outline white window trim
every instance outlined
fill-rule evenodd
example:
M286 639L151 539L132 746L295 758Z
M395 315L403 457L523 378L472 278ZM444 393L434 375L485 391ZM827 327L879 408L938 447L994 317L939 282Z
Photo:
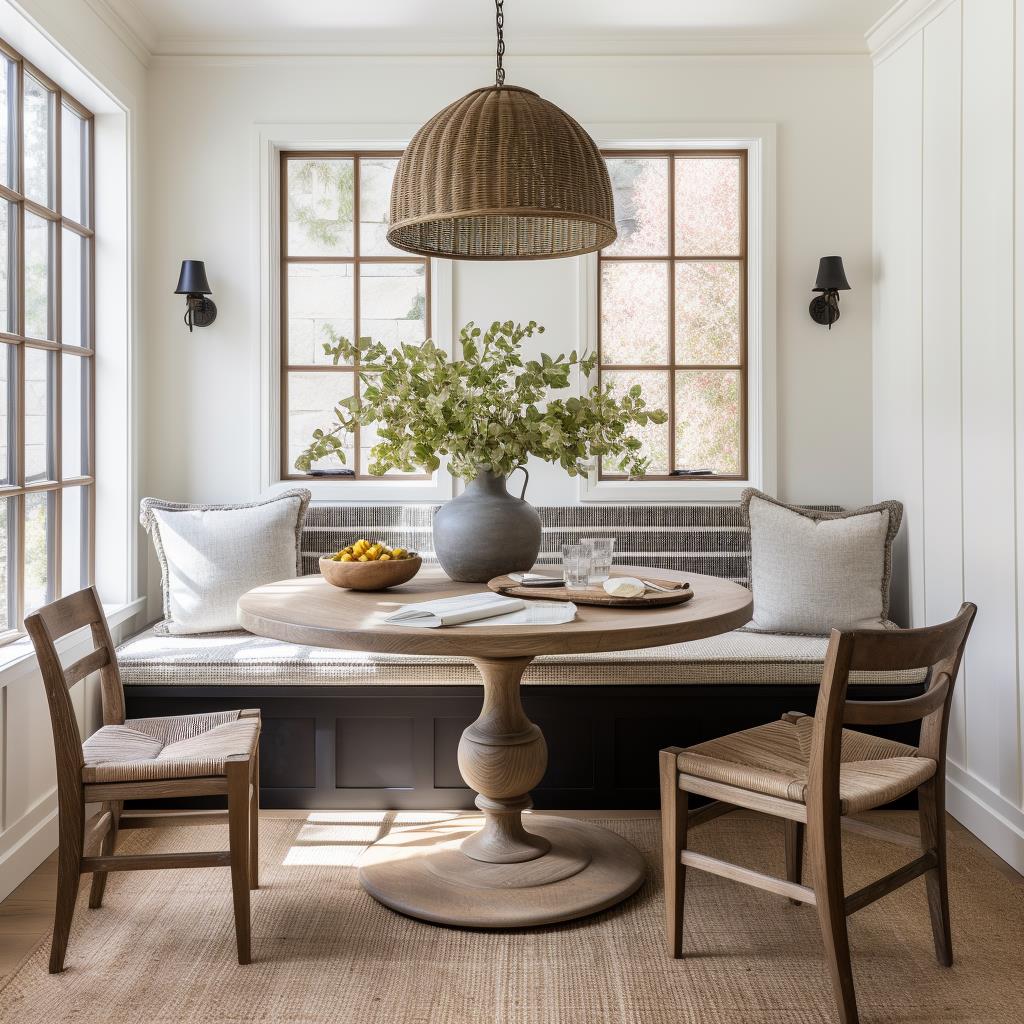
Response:
M743 488L755 487L775 494L777 471L776 343L776 125L766 124L644 124L645 138L636 138L636 124L593 124L586 126L602 150L739 149L747 150L748 316L748 479L740 481L642 481L598 480L596 469L580 479L579 496L583 502L709 502L738 501ZM582 350L596 352L598 336L597 307L597 254L578 258L579 325Z
M282 480L280 472L280 154L286 150L404 150L419 126L407 124L257 124L254 155L258 185L255 215L256 237L253 272L258 282L260 329L260 357L258 405L260 421L259 464L253 476L259 494L273 493L299 486L309 488L314 500L376 503L441 502L453 497L453 482L444 465L428 480L333 481L314 478ZM453 303L452 270L450 260L431 260L431 337L450 348L453 336Z

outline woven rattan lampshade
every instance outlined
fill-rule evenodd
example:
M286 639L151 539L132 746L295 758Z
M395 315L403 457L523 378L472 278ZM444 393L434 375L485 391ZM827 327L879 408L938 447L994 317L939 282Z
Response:
M388 240L393 246L418 255L481 260L541 259L572 256L601 249L616 240L612 193L607 167L594 141L572 117L532 91L513 86L494 86L475 90L440 111L418 131L402 156L393 182Z

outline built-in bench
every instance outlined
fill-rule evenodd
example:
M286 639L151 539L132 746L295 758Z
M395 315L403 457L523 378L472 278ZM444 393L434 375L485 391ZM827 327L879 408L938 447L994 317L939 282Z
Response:
M259 706L264 716L260 766L265 807L433 808L471 806L472 794L461 781L455 757L460 734L480 710L480 679L469 660L349 652L281 643L242 632L191 637L162 637L149 630L123 645L118 651L130 718ZM770 720L789 710L813 711L827 640L819 637L769 635L736 631L719 637L647 650L537 658L524 677L524 704L528 715L542 727L549 747L549 769L533 796L538 807L651 807L657 804L657 751L665 745L686 745ZM618 562L716 575L747 583L750 539L734 505L694 506L580 506L539 508L545 528L540 564L557 564L561 543L584 536L614 535ZM316 573L318 557L362 535L430 554L431 508L422 506L312 506L303 537L303 568ZM923 691L922 673L902 672L878 676L853 673L850 694L854 698L905 697ZM883 734L916 742L905 726Z

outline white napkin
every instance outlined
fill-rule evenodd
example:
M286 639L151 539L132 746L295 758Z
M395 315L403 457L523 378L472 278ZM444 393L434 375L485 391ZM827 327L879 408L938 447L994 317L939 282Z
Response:
M433 628L464 624L517 612L526 608L526 603L521 599L493 593L481 593L404 605L383 618L387 624Z

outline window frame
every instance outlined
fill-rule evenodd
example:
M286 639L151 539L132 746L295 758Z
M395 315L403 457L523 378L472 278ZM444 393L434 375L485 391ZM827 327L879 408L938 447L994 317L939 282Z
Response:
M657 150L604 149L601 155L607 159L621 158L665 160L667 165L667 253L663 255L605 255L604 251L597 252L597 382L602 383L603 371L658 371L668 374L668 462L670 470L675 468L677 401L676 385L679 374L696 370L737 371L739 375L740 468L738 473L687 477L664 473L651 473L632 479L620 472L608 472L602 464L597 471L598 481L640 482L685 480L697 486L747 479L749 462L748 383L749 362L747 355L749 329L747 315L748 239L747 149L699 149L687 146ZM602 271L606 264L649 263L667 266L668 342L670 357L667 363L610 364L602 360ZM732 364L694 364L679 361L676 333L676 267L681 264L702 262L736 263L739 268L739 307L740 341L739 360ZM739 252L735 254L689 256L677 254L676 225L676 173L678 159L737 159L739 163Z
M15 499L16 516L8 525L8 613L9 628L0 622L0 645L22 636L25 612L26 502L34 493L47 495L47 545L48 563L46 603L64 594L63 509L64 493L77 486L83 499L83 543L80 557L84 579L75 591L95 580L96 512L96 442L95 159L96 135L94 113L1 38L0 53L15 65L14 90L8 102L14 115L8 126L16 146L13 186L0 182L0 200L15 212L12 271L17 278L12 290L16 303L15 331L0 330L0 341L13 349L15 373L9 383L8 433L10 482L0 484L0 500ZM30 75L51 94L50 174L53 187L53 206L44 206L28 197L25 191L24 131L24 75ZM51 450L46 479L28 482L25 473L25 354L29 349L46 353L51 366L48 390L48 440ZM50 326L47 339L28 338L25 329L25 212L44 220L51 234L49 276ZM63 476L63 367L65 352L82 360L81 443L85 473L72 477ZM83 344L64 343L63 314L63 239L66 230L83 240L85 265L81 289ZM80 168L86 179L82 186L83 223L63 213L63 114L65 106L82 121L85 151Z
M331 483L345 488L357 485L420 484L432 482L432 475L423 473L379 477L363 470L360 446L360 429L357 424L353 435L354 476L299 474L288 461L288 385L290 373L321 372L352 375L354 396L360 393L359 361L350 365L310 364L293 364L289 362L288 293L288 270L291 265L300 264L350 265L352 269L354 338L360 337L360 269L363 265L418 264L424 266L425 338L433 337L433 260L409 253L404 255L364 256L360 252L360 162L364 159L399 159L405 147L384 149L351 148L339 149L280 149L278 183L279 229L277 252L280 269L279 292L279 453L278 480L292 485L297 481L312 484ZM352 256L291 256L288 251L288 164L290 160L351 159L353 163L353 235Z
M745 293L747 334L747 455L746 478L733 480L684 477L633 480L600 478L596 467L579 478L578 499L584 503L738 502L745 488L754 487L773 493L777 487L776 336L776 292L778 271L776 251L777 127L773 122L659 122L644 124L645 134L638 137L635 124L624 122L596 122L585 125L602 152L620 152L624 155L664 151L745 150L747 155L746 235L747 280ZM581 349L597 352L598 324L598 258L596 253L580 257L577 264L577 311ZM588 387L598 384L597 370L580 384Z

